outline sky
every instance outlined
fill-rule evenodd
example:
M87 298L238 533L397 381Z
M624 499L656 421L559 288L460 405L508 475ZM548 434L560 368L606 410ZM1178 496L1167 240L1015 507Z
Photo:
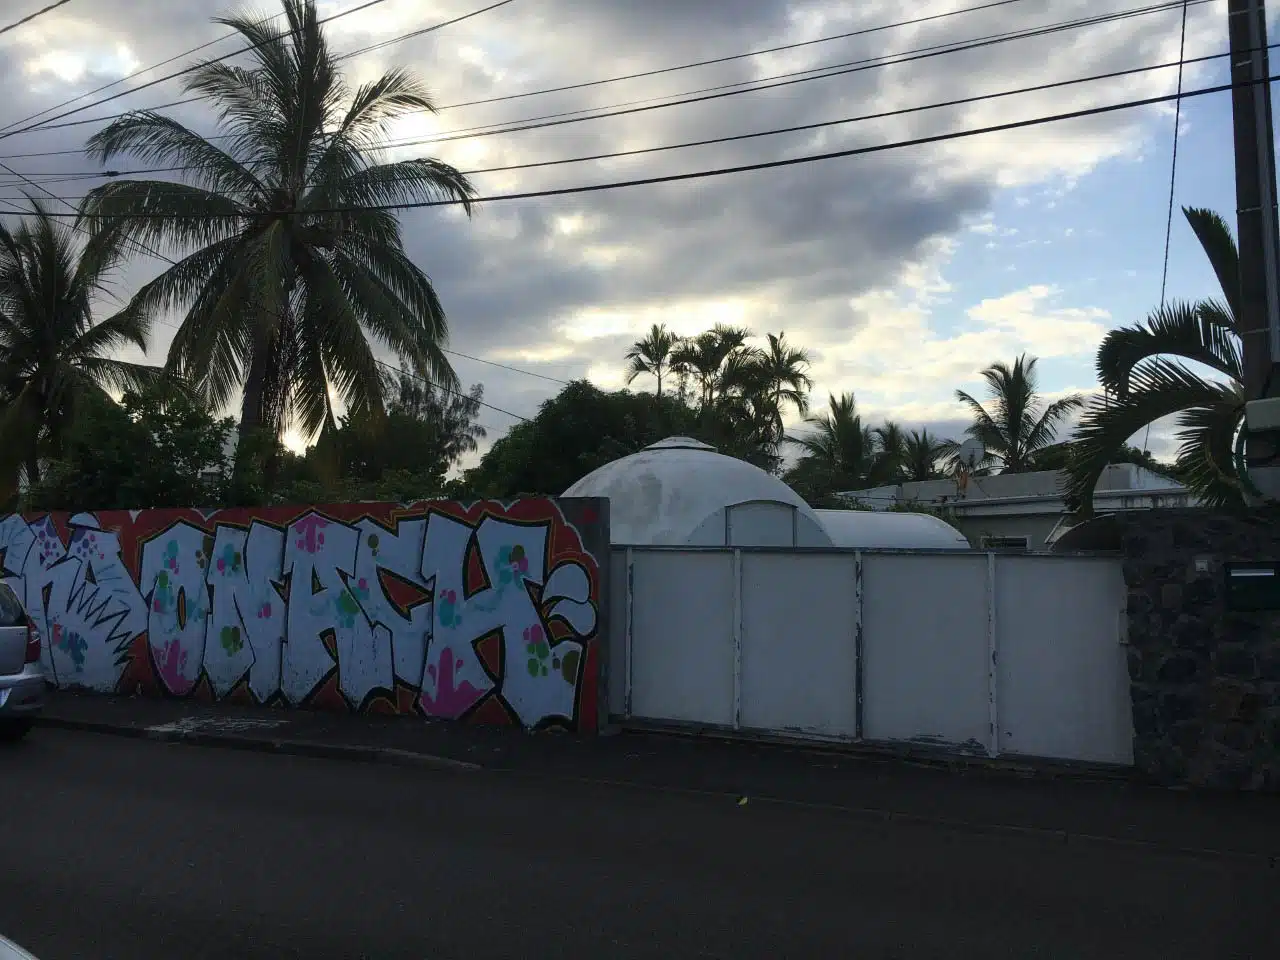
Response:
M1051 396L1096 389L1093 355L1108 329L1138 322L1160 302L1174 127L1173 104L1165 104L855 156L659 185L481 204L470 220L456 209L414 210L401 215L406 249L432 279L448 313L454 366L464 384L483 383L490 442L573 379L585 376L606 390L623 385L623 353L655 321L690 335L721 321L785 335L813 355L814 401L852 390L864 415L957 437L967 423L954 391L982 392L981 369L1025 352L1038 357L1042 391ZM470 134L393 150L390 157L435 156L468 171L581 157L862 116L1178 61L1180 9L710 100L524 131L476 136L473 128L641 101L658 104L694 91L837 64L899 57L931 47L1150 6L1157 0L1017 0L983 11L983 0L644 0L516 0L497 9L343 62L352 86L399 66L419 73L442 109L402 119L391 135L399 140ZM45 187L71 202L102 181L79 150L98 122L11 134L26 118L226 34L213 15L278 12L274 0L247 6L202 0L73 0L0 38L0 162L32 179L80 176ZM787 134L619 158L473 175L481 196L562 188L742 165L912 139L1174 93L1179 71L1169 67L1111 79ZM1234 220L1230 95L1219 92L1182 101L1175 204L1212 207ZM401 36L486 6L488 0L389 0L326 27L338 53ZM1170 299L1214 295L1217 284L1180 212L1174 211L1166 291ZM514 99L515 95L741 54L953 11L953 17L660 75ZM1188 59L1226 53L1226 0L1190 5L1185 44ZM67 117L64 124L183 99L177 79ZM1185 91L1228 82L1225 58L1185 67ZM122 301L165 265L144 258L127 265L115 290ZM195 61L186 56L72 105L94 104ZM215 133L212 116L198 103L163 110L202 133ZM1159 457L1174 453L1176 426L1161 422L1142 440ZM178 316L157 324L147 360L162 362ZM0 199L34 190L0 169ZM359 0L324 0L325 16L356 7ZM195 56L217 56L240 45L223 39Z

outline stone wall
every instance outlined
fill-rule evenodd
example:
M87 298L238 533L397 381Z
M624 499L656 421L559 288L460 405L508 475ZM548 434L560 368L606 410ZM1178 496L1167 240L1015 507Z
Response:
M1128 588L1128 659L1132 688L1136 767L1162 784L1280 791L1280 612L1235 612L1227 610L1225 563L1234 561L1280 560L1280 515L1273 513L1237 516L1198 510L1157 510L1116 516Z

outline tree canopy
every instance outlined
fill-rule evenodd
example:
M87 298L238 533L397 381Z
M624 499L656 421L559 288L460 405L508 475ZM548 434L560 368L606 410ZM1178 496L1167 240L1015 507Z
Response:
M26 492L26 506L30 509L128 509L148 507L214 507L226 504L230 473L227 453L234 426L232 419L216 419L196 397L166 381L159 381L141 392L125 392L121 404L102 394L89 394L65 440L59 457L51 461L43 478Z
M467 211L475 191L463 173L433 158L378 162L390 121L406 114L437 109L427 87L408 70L394 69L351 90L345 82L322 27L315 0L282 0L283 18L263 19L257 14L215 19L247 41L248 67L214 58L183 76L184 90L208 101L218 117L218 135L206 136L161 113L141 109L120 116L88 139L88 153L102 163L126 155L148 165L170 165L182 171L184 182L118 178L89 192L81 211L100 237L136 241L183 257L140 289L129 308L139 318L177 309L184 317L168 353L168 369L197 386L215 409L241 396L240 440L261 429L276 437L292 422L306 438L335 423L334 396L353 416L382 413L384 382L371 341L380 342L408 361L415 372L452 389L458 381L442 348L447 337L446 315L432 283L403 247L399 220L385 205L408 201L455 200Z
M678 397L625 391L605 392L584 379L567 385L558 395L542 404L535 418L517 424L488 450L477 466L465 473L458 488L476 495L494 497L510 497L522 494L559 495L584 475L609 462L672 435L689 435L704 439L708 436L696 411Z

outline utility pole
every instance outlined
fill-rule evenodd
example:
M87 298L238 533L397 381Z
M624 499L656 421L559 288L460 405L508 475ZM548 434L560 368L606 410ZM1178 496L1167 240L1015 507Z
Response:
M1280 375L1275 375L1280 361L1280 227L1277 222L1276 177L1264 0L1227 0L1231 67L1240 288L1238 322L1242 345L1247 434L1245 458L1251 482L1265 498L1280 500Z

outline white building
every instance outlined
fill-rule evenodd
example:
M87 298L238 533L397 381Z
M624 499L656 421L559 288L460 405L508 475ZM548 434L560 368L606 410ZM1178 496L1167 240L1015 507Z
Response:
M862 511L814 510L783 481L745 461L717 453L713 447L687 437L671 437L593 471L564 492L564 497L604 497L610 500L611 542L616 545L648 546L831 547L898 549L968 549L968 544L956 530L934 516L902 513L879 515Z
M1058 538L1077 522L1077 515L1068 509L1063 496L1063 476L1058 470L968 478L967 489L961 489L955 479L919 481L846 492L839 494L864 508L883 511L899 506L915 505L942 512L969 540L974 547L1034 550L1049 550ZM1094 491L1093 506L1095 514L1163 507L1185 507L1199 505L1193 496L1182 484L1133 464L1112 464L1104 470Z

